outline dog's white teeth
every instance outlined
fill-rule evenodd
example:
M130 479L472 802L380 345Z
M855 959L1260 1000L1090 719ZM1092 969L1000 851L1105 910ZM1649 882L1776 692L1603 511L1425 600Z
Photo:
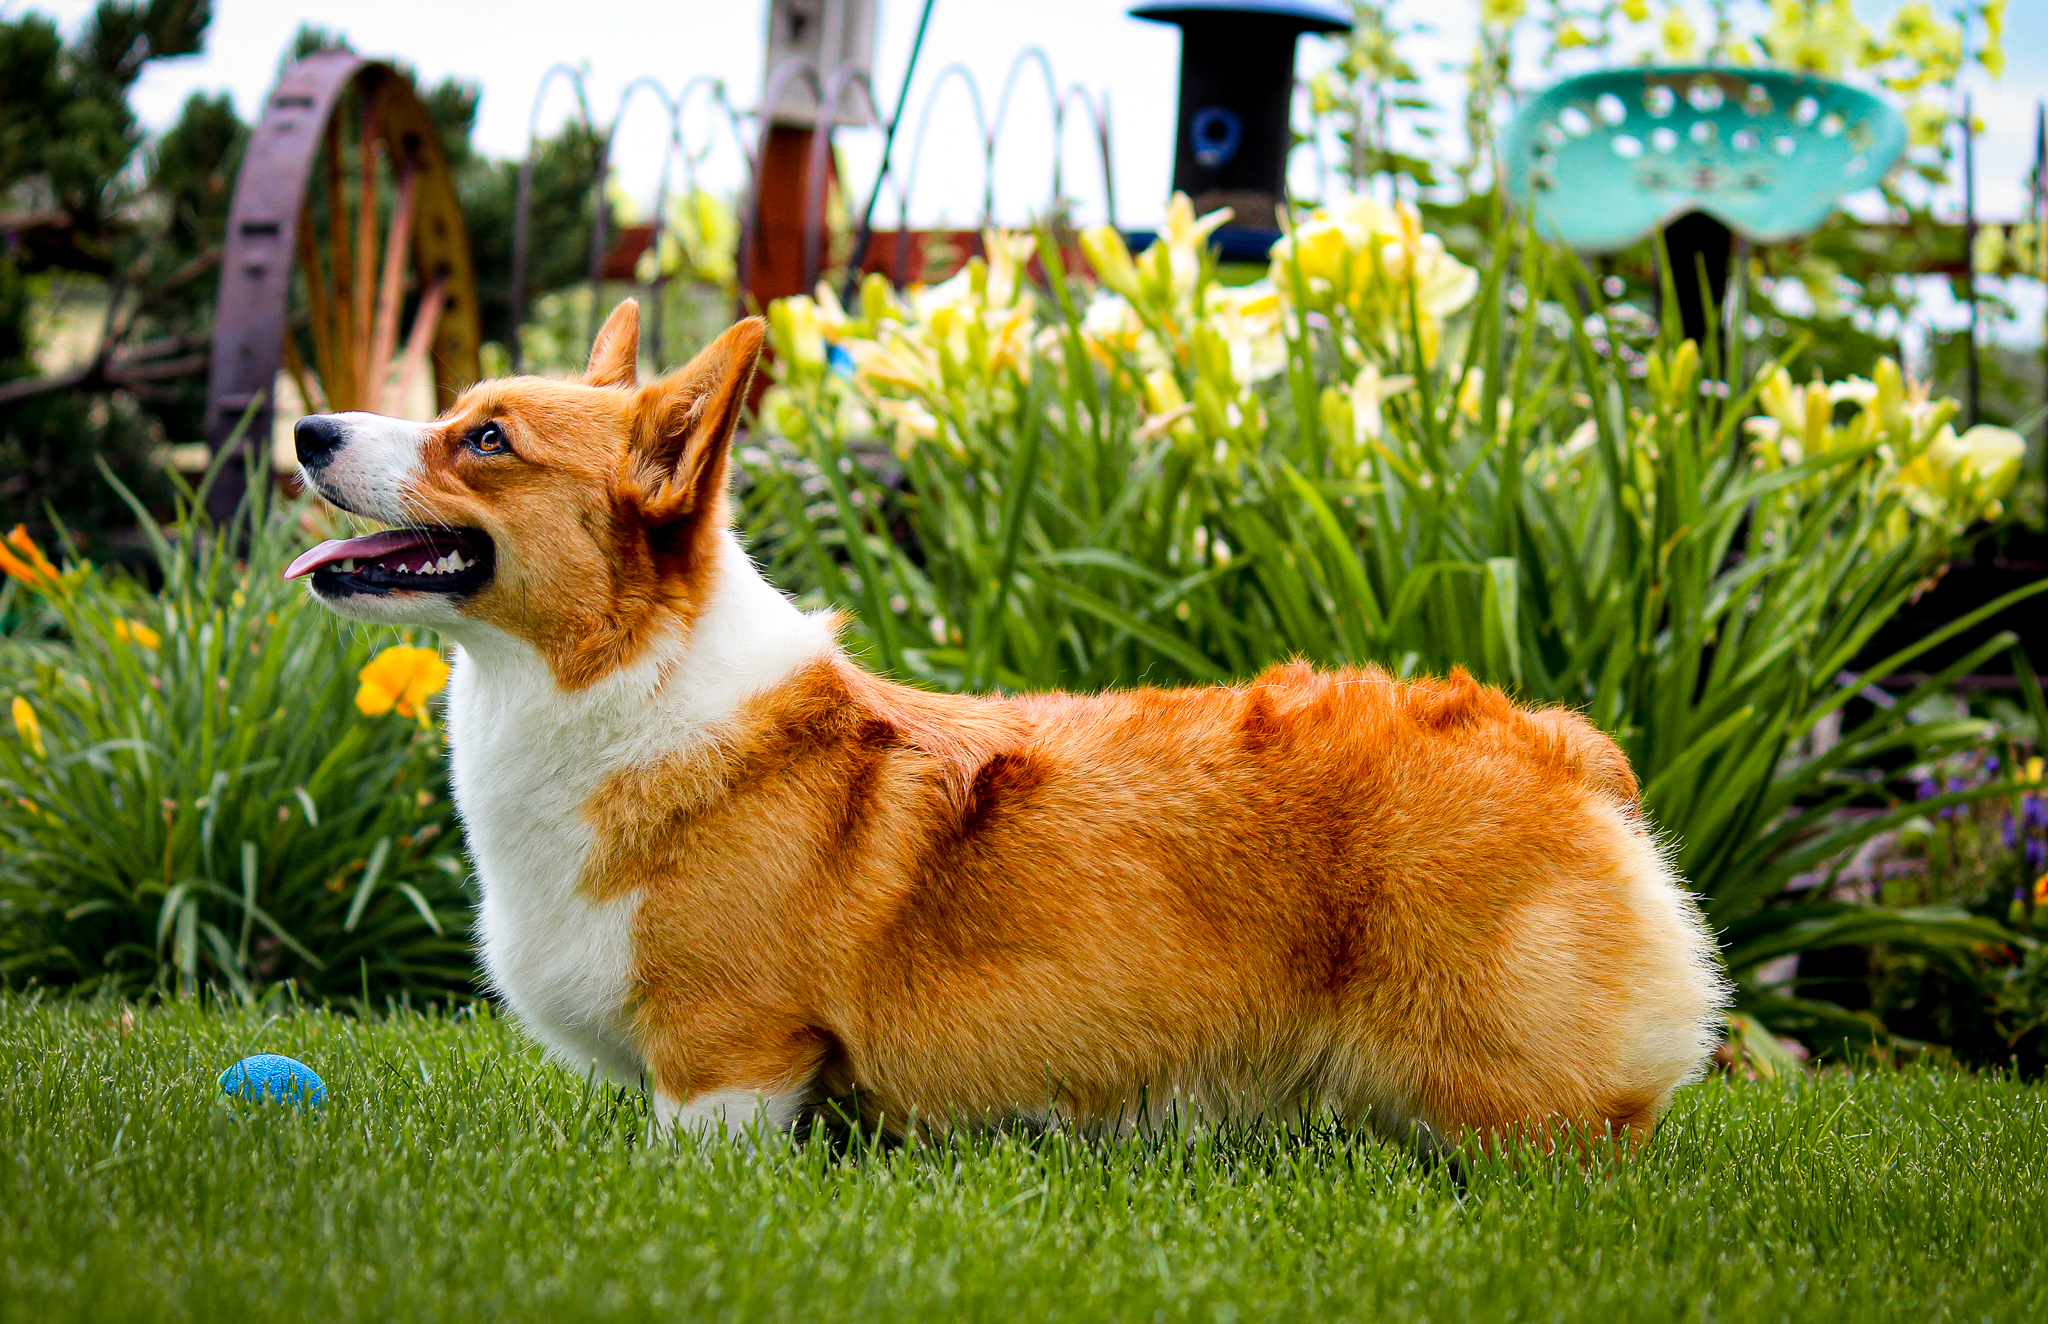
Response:
M354 572L356 569L356 562L352 557L339 562L336 568L342 572Z
M440 558L436 565L436 570L441 573L449 573L455 568L452 564L455 554L449 553Z
M452 551L444 560L447 568L451 571L460 571L466 569L468 564L459 551Z

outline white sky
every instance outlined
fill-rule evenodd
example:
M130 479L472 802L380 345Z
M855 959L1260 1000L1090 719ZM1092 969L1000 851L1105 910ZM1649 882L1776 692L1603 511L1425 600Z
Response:
M352 0L348 5L217 0L207 50L201 56L152 64L133 99L146 125L165 126L191 91L228 89L244 119L254 119L291 33L305 20L340 30L365 54L401 56L428 82L453 73L483 86L476 141L489 154L514 158L524 152L534 95L549 67L560 60L583 66L598 120L613 118L624 86L649 74L673 92L697 74L721 78L743 109L758 96L762 75L766 0L687 0L666 6L622 0ZM1109 98L1119 223L1142 228L1160 219L1170 177L1179 43L1175 29L1128 18L1121 0L938 0L898 150L906 150L931 89L951 65L972 71L990 115L1018 51L1040 47L1062 87L1077 85ZM2048 93L2048 0L2016 0L2010 5L2006 78L1973 87L1985 133L1979 143L1978 210L1989 219L2017 217L2033 145L2034 104ZM984 172L971 102L955 78L936 101L913 194L911 222L973 224L980 217ZM1051 114L1035 68L1022 80L999 143L993 173L996 218L1015 225L1042 209L1052 178ZM1396 18L1434 27L1404 48L1452 124L1462 97L1461 67L1475 33L1477 0L1396 0ZM641 99L625 122L614 159L627 190L651 202L666 130L651 100ZM876 89L892 105L907 58L921 0L879 0ZM1067 125L1064 188L1085 223L1103 216L1101 170L1084 115ZM740 151L698 97L685 128L692 142L711 145L704 181L728 191L741 179ZM838 135L851 181L864 194L879 155L879 132L855 129ZM0 0L0 14L38 8L72 31L90 10L92 0ZM540 111L544 131L570 114L572 100L559 82ZM1332 45L1305 37L1299 58L1304 69L1328 62ZM1859 13L1875 27L1902 0L1855 0ZM878 213L878 224L893 224L893 198Z

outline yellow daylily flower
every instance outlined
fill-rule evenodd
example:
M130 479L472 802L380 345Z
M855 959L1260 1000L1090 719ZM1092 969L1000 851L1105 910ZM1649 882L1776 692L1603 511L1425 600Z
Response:
M401 717L416 718L424 728L428 723L427 699L445 686L449 672L447 665L434 649L395 645L383 650L361 670L356 705L367 716L380 716L395 710Z
M1220 335L1229 350L1232 373L1236 381L1249 384L1273 376L1286 366L1288 349L1282 326L1279 291L1267 280L1243 286L1231 287L1211 285L1206 299L1208 324Z
M1478 289L1478 273L1449 254L1438 237L1424 230L1419 212L1406 201L1391 208L1368 197L1355 197L1320 208L1294 227L1272 250L1270 279L1284 303L1304 302L1309 312L1346 308L1364 331L1389 340L1410 325L1412 300L1426 354L1434 355L1442 320L1468 303Z
M1945 505L1958 507L1965 515L1995 517L2001 510L2000 500L2017 479L2026 448L2024 438L2009 428L1978 424L1959 435L1950 427L1943 425L1927 448L1901 471L1900 480L1909 490L1909 504L1924 515L1938 514Z
M818 303L802 294L774 301L769 310L770 332L778 358L796 368L807 369L814 373L822 372L827 362L827 341Z
M1176 307L1184 306L1191 298L1199 276L1201 260L1212 233L1235 215L1231 208L1221 208L1198 218L1187 195L1176 191L1169 203L1164 224L1154 244L1138 260L1141 272L1145 275L1154 295Z
M117 619L113 625L113 632L116 637L124 641L138 644L153 650L160 648L161 638L158 632L139 622Z
M1079 237L1080 246L1097 280L1106 288L1128 300L1138 297L1138 278L1136 268L1123 235L1112 226L1098 225L1083 230Z
M882 398L875 401L875 412L879 418L895 427L898 435L895 449L900 457L907 458L914 445L937 440L941 434L940 422L927 408L915 401Z
M13 723L21 740L28 746L39 759L47 756L38 718L33 708L25 697L17 696L12 700L11 711Z
M1161 369L1146 375L1144 386L1148 410L1137 435L1149 440L1164 431L1184 445L1194 442L1199 434L1192 418L1196 408L1188 400L1173 372Z

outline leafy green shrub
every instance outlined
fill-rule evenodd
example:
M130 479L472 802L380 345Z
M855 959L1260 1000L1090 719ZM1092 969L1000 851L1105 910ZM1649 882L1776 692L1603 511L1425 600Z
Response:
M187 499L180 524L161 528L137 507L162 583L156 592L119 572L76 561L59 573L20 536L8 550L9 586L0 592L0 617L15 623L0 645L0 679L14 720L0 740L0 978L143 996L213 984L245 994L287 978L312 997L463 995L471 988L465 876L435 732L402 716L369 716L357 706L359 674L382 647L409 642L386 630L341 627L280 573L306 536L299 507L271 510L260 484L237 530L215 533L198 522Z
M1020 241L991 235L988 261L900 302L876 285L849 311L822 295L773 310L782 381L763 412L784 438L753 450L747 507L755 541L780 583L852 610L856 638L881 668L950 688L1065 688L1228 680L1295 657L1417 674L1463 666L1525 699L1579 708L1623 745L1642 781L1644 803L1706 907L1738 981L1772 958L1850 940L1947 950L2006 937L1999 924L1943 906L1898 910L1786 896L1786 884L1916 813L2002 792L1981 786L1872 816L1836 811L1882 801L1879 766L1932 760L1981 738L1981 722L1908 723L1914 704L2013 641L1997 636L1894 706L1843 722L1865 685L2043 582L1857 673L1850 670L1878 629L1957 548L2012 474L2006 438L1956 438L1952 402L1930 401L1899 375L1798 395L1772 363L1723 383L1690 343L1622 308L1570 313L1595 285L1568 257L1502 240L1481 280L1433 247L1410 213L1363 203L1298 228L1263 290L1221 291L1188 216L1135 263L1111 235L1082 237L1104 291L1070 280L1045 242L1046 290L1028 287ZM1867 1037L1867 1019L1745 985L1746 1006L1815 1040Z

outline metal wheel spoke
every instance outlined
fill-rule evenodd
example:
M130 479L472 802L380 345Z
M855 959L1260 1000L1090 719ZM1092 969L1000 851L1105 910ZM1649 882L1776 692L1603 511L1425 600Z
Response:
M399 166L399 178L384 248L384 261L370 346L365 409L381 411L391 358L397 343L405 270L412 254L411 233L419 173L407 164ZM406 401L402 395L397 403L402 408Z
M289 459L289 431L272 425L276 397L297 395L307 410L411 411L424 377L439 409L479 375L479 306L466 228L434 124L410 83L391 66L333 49L314 53L285 71L250 141L236 185L221 276L208 404L207 441L217 448L238 437L267 456L276 437L279 460ZM233 513L242 495L241 466L228 465L208 497L217 519ZM236 425L253 410L252 428L238 435Z

